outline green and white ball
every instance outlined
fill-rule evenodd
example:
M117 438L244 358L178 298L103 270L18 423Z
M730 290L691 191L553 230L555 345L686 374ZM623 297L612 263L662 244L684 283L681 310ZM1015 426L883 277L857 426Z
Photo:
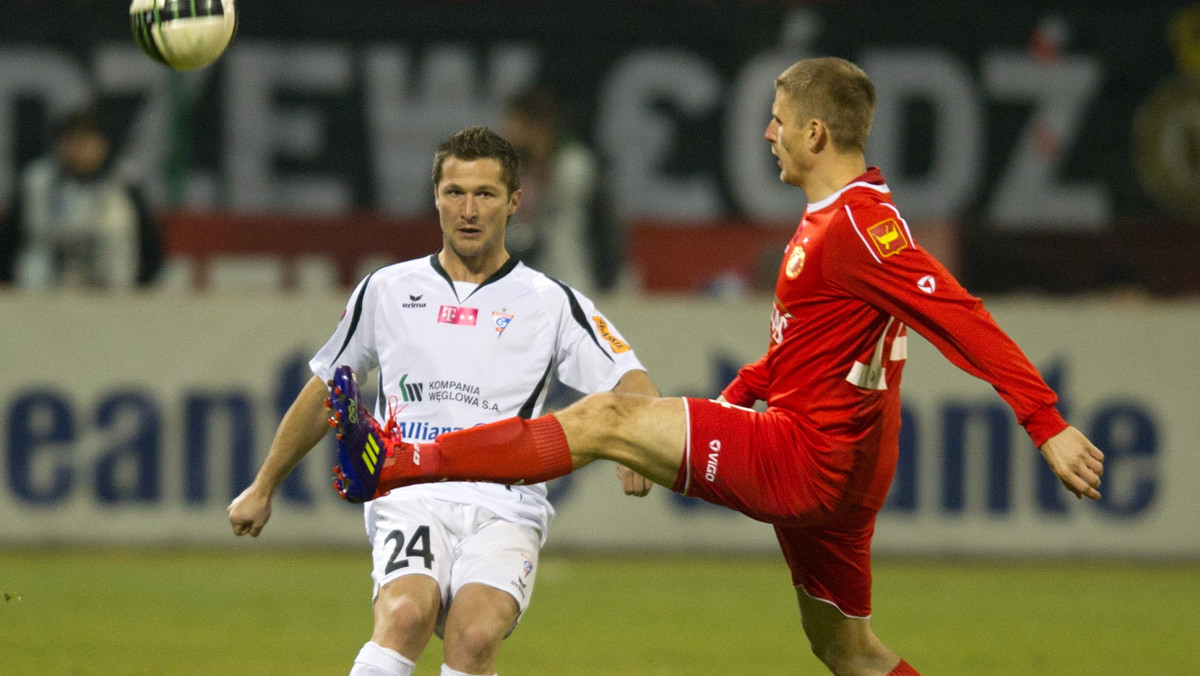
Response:
M235 33L237 20L234 0L132 0L130 7L131 28L136 41L149 56L177 70L194 70L209 65L224 53Z

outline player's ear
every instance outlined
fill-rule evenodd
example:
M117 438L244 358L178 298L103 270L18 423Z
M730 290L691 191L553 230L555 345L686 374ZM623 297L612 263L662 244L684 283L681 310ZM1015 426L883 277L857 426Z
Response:
M522 194L522 189L518 189L509 195L509 199L507 213L510 218L515 212L519 205Z
M831 141L831 139L828 127L818 118L814 118L808 121L806 139L810 152L817 153L824 149Z

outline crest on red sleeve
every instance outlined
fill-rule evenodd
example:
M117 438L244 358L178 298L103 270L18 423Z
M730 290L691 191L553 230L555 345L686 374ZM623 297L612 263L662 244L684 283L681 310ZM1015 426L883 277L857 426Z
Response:
M880 256L885 257L898 253L909 246L909 242L903 228L895 219L889 218L867 228L867 232Z

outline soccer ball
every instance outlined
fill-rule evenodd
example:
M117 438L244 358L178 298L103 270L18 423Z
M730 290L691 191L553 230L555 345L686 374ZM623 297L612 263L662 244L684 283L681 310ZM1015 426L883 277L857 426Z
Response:
M205 67L220 57L232 40L237 24L234 0L132 0L130 7L131 28L136 41L150 57L177 70L186 71Z

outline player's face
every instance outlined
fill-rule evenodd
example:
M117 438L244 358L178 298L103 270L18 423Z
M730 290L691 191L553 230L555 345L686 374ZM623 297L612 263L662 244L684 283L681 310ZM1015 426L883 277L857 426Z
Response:
M786 184L799 186L804 173L804 160L802 140L803 134L792 101L777 87L771 110L771 118L765 133L765 138L771 145L771 153L777 157L777 162L780 168L780 180Z
M505 233L508 219L515 211L519 202L520 190L510 194L502 178L502 169L499 161L492 158L470 160L448 157L443 163L441 180L435 188L435 203L438 211L445 249L463 261L477 261L503 253Z

